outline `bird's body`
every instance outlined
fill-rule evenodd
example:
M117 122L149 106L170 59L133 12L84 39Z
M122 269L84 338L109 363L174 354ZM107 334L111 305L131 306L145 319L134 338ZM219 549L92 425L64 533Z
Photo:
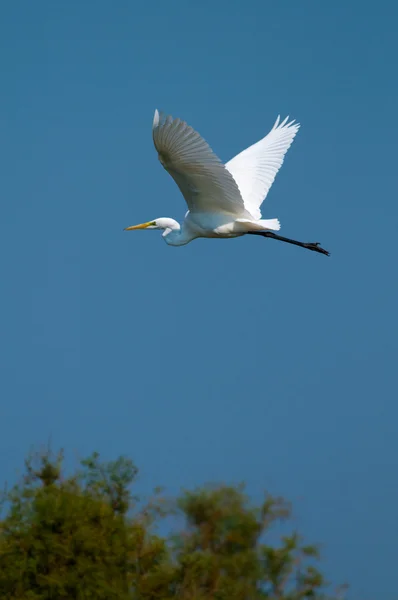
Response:
M166 218L162 218L156 219L156 227L164 230L163 236L167 244L174 246L179 246L184 245L197 238L229 238L241 236L247 234L252 227L254 231L262 231L273 226L277 229L277 220L261 221L257 222L236 218L234 219L232 215L224 214L198 213L187 211L182 225L172 219Z
M268 135L239 154L224 165L201 136L183 121L159 114L156 109L153 124L153 138L160 162L176 182L185 199L189 209L181 226L176 220L168 218L160 218L138 225L126 228L127 230L144 229L163 229L163 237L168 244L174 246L184 245L197 238L228 238L251 234L261 235L285 241L327 254L317 243L307 244L281 237L274 233L281 228L278 219L262 219L260 208L271 186L289 148L300 126L286 118L281 124L279 117Z

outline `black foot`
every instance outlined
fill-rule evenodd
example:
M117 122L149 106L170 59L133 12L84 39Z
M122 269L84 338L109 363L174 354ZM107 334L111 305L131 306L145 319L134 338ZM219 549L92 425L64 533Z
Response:
M317 243L308 243L304 244L304 247L313 251L315 251L321 253L325 255L330 256L330 253L326 250L321 247L319 242L315 242Z

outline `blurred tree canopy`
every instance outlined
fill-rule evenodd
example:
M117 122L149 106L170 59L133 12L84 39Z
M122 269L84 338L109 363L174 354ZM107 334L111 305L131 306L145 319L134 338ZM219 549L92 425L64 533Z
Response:
M82 461L78 471L66 477L63 472L63 452L55 456L49 451L31 455L26 461L24 475L19 483L3 494L0 527L0 599L5 600L73 599L82 600L166 600L178 598L185 600L243 600L274 599L293 600L326 598L324 577L315 566L319 554L314 546L305 544L296 532L281 538L278 544L267 543L267 536L273 524L289 519L290 507L282 500L266 495L261 506L252 506L242 486L207 487L184 492L175 500L165 499L158 489L151 500L145 504L131 494L138 471L131 459L122 457L115 461L102 462L97 453ZM170 517L175 527L171 535L159 535L159 528L170 530Z

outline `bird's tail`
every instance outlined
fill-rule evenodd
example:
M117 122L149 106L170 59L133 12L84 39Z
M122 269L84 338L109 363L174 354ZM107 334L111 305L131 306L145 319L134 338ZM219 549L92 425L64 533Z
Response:
M275 231L279 231L281 227L280 222L277 218L273 219L260 220L256 223L261 226L261 228Z
M235 221L244 224L245 231L259 231L266 230L279 231L281 226L279 220L276 218L272 219L253 220L243 219L238 219Z

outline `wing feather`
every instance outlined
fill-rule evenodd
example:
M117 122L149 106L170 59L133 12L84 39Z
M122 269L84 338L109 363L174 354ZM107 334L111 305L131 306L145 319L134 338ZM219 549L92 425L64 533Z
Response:
M261 212L260 208L272 185L279 170L283 163L285 154L291 145L301 125L292 121L288 123L288 117L281 123L279 115L272 129L263 139L243 151L225 164L226 168L232 175L238 186L246 208L250 212L254 219L261 219Z
M233 215L245 215L250 216L246 209L237 184L234 178L211 149L207 142L193 129L183 121L164 115L156 110L153 122L153 138L160 162L174 179L183 195L191 212L202 213L209 213L220 212Z

